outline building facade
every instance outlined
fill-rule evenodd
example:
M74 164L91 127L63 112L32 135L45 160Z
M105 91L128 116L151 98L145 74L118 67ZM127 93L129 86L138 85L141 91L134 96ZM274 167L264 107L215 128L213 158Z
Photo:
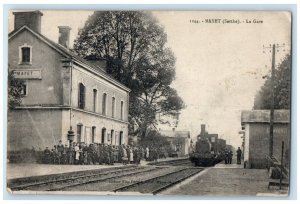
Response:
M252 110L250 111L242 111L241 116L241 120L242 128L245 132L244 137L244 163L247 168L266 168L267 162L266 156L269 155L270 135L270 110ZM290 142L290 110L275 110L274 113L273 140L273 156L280 162L282 147L282 142L284 142L285 149L284 150L284 163L287 167L289 162Z
M190 132L188 131L178 131L174 129L172 130L161 130L159 131L162 136L163 136L170 142L172 151L177 153L178 156L185 156L189 154L191 150L191 141Z
M8 59L9 65L9 71L16 77L24 80L22 104L8 112L8 150L15 150L27 148L38 148L53 147L60 139L64 144L68 144L68 132L71 127L75 134L73 142L98 143L104 143L116 145L127 144L128 140L128 120L129 94L130 90L125 86L108 75L105 71L104 62L92 63L77 56L69 49L69 37L71 28L67 26L58 26L60 36L57 44L41 34L42 13L38 11L32 12L15 12L15 28L9 35Z

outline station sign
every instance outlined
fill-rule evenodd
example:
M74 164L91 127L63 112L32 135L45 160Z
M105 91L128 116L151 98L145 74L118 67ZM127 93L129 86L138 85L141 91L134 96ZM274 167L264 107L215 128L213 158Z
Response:
M42 79L41 72L41 70L39 69L14 69L16 70L12 70L12 72L15 78L24 79Z

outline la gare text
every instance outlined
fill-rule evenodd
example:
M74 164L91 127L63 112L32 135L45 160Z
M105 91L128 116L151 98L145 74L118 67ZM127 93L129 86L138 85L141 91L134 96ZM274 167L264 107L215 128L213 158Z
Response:
M242 19L244 20L236 19L225 19L213 18L211 19L190 19L190 23L197 24L243 24L262 24L263 22L263 20L257 19Z

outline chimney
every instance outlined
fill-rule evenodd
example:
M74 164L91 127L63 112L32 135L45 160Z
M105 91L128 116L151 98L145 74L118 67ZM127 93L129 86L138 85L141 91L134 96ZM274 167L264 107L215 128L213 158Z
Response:
M203 133L204 135L205 131L205 124L201 124L201 133Z
M71 28L68 26L58 26L59 30L59 36L58 43L63 46L69 49L69 44L70 32Z
M38 33L41 33L41 16L43 16L43 13L39 11L24 11L22 12L13 12L13 13L15 17L14 26L14 30L16 30L25 25L34 31Z

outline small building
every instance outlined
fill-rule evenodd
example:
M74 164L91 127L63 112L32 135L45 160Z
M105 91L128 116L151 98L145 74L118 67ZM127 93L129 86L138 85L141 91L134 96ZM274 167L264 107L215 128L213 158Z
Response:
M250 110L248 111L242 111L241 116L241 122L242 128L245 132L244 137L244 160L246 168L265 168L267 163L266 155L269 155L270 133L270 110ZM290 142L290 110L275 110L274 113L273 140L273 156L280 161L282 148L281 148L283 141L285 146L284 155L284 160L287 167L289 162Z
M72 128L75 133L74 142L97 143L104 143L116 145L127 144L128 140L128 118L129 96L130 89L125 86L113 78L105 72L105 62L96 63L85 60L75 54L70 50L69 45L70 27L66 26L58 26L59 36L58 43L54 42L46 37L41 33L42 19L43 14L39 11L29 11L27 12L14 12L15 19L14 24L14 30L9 34L8 43L8 55L9 71L17 78L23 79L25 82L23 89L23 95L22 104L9 111L8 116L8 151L29 148L44 148L47 146L51 148L61 140L63 144L69 144L68 131Z
M176 152L178 156L184 156L190 154L191 142L190 132L188 131L178 131L173 128L173 130L161 130L159 131L161 135L167 138L167 139L171 144L172 151Z

